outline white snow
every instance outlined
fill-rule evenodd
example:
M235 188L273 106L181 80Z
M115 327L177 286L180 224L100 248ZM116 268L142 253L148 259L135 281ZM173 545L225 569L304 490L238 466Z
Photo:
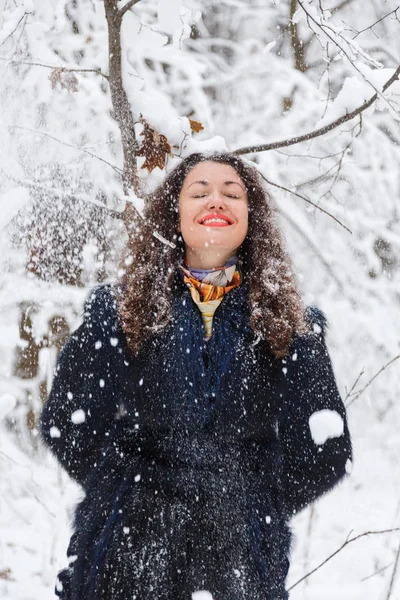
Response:
M59 429L55 426L52 426L49 431L51 439L52 438L59 438L61 437L61 433Z
M322 445L329 439L339 437L343 435L344 427L343 419L336 411L328 409L322 409L324 410L317 411L312 414L309 419L309 425L312 438L317 445Z
M182 27L182 23L180 15L181 5L181 0L158 0L158 18L160 29L165 32L173 35L177 30L180 31Z
M84 410L82 409L78 409L72 413L71 416L71 421L75 424L80 424L86 421L86 415Z
M16 399L13 395L9 393L4 393L0 398L0 421L9 413L15 408L16 404Z
M346 462L345 467L346 473L350 474L352 472L353 468L353 464L351 460L349 458Z
M192 600L213 600L213 597L211 593L207 591L197 591L192 594Z
M0 231L6 227L17 213L30 201L30 194L28 189L21 187L14 187L14 188L5 193L0 196Z

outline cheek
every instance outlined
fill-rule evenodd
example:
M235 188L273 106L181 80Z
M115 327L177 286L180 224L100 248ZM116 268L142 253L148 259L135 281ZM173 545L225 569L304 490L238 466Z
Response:
M247 229L248 225L248 209L247 205L245 205L237 208L236 215L240 224L244 227L243 228Z
M189 226L193 227L194 223L199 212L200 208L196 206L194 202L188 203L182 201L179 205L179 219L182 226Z

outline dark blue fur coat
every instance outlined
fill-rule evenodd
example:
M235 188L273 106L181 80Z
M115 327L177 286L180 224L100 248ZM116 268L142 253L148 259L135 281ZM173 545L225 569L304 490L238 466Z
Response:
M326 320L316 307L306 311L312 333L294 337L289 355L283 359L274 358L264 341L257 339L249 327L245 284L229 292L214 315L212 340L205 342L201 316L184 283L175 297L172 322L146 343L137 359L130 354L118 317L113 284L96 286L86 301L83 324L70 336L59 357L50 395L41 415L41 436L68 473L83 486L85 496L75 509L74 533L68 551L70 566L59 574L55 592L64 600L190 600L195 591L207 590L215 600L283 600L289 598L284 586L294 537L288 524L291 516L334 487L345 475L353 455L344 406L339 394L324 338ZM322 420L322 440L312 435L309 419L315 412ZM333 434L328 415L336 417ZM343 432L336 430L342 422Z

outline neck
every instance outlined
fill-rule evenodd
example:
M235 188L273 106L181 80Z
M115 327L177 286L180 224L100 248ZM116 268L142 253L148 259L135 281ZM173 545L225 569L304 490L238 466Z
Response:
M230 258L235 255L236 251L213 250L200 252L196 250L186 247L185 254L185 261L188 267L195 269L199 269L210 270L223 267Z

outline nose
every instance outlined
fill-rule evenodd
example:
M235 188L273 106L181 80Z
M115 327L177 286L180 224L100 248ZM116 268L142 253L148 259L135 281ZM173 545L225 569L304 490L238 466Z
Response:
M226 208L226 203L222 195L217 192L214 192L209 198L207 204L207 208L210 210L225 210Z

